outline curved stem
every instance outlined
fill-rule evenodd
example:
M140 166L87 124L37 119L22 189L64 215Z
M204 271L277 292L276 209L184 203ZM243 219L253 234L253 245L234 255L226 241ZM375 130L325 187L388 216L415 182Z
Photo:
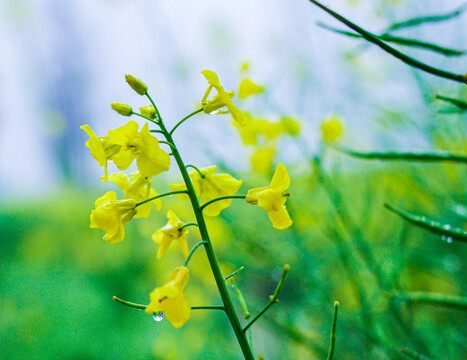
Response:
M200 177L204 179L205 177L205 176L199 169L199 168L194 165L190 164L189 164L184 167L186 168L192 168L199 173Z
M159 133L163 134L164 133L160 130L151 130L149 131L155 133Z
M184 228L191 226L195 226L198 227L198 224L194 222L189 222L191 223L186 223L178 228L179 231L183 229Z
M165 141L159 140L159 144L160 143L168 145L173 149L175 148L175 145L169 142Z
M236 270L232 273L225 277L224 276L224 281L225 281L234 276L238 273L244 269L244 266L241 266L240 268Z
M254 360L254 356L251 349L245 334L242 330L241 324L233 306L232 301L226 287L209 235L203 214L200 208L199 202L189 175L185 165L176 146L173 150L173 156L179 168L181 174L186 186L187 190L198 225L201 237L206 242L204 245L206 253L218 290L223 302L226 314L230 322L245 359L248 360ZM166 128L160 117L160 126L167 141L174 144L173 138Z
M188 193L187 190L180 190L178 191L174 191L165 193L149 198L136 203L135 207L137 207L146 203L154 200L160 198L167 196L178 194L182 194L182 193L186 194Z
M202 205L201 205L200 209L201 211L205 208L213 203L221 200L230 199L245 199L246 197L246 195L233 195L231 196L225 196L219 197L209 201Z
M112 300L116 301L124 305L134 308L142 310L146 309L147 305L139 304L120 299L113 295ZM193 310L225 310L223 305L203 305L201 306L191 306L192 311Z
M191 309L194 310L225 310L224 306L222 305L205 305L203 306L192 306Z
M152 119L151 119L140 114L133 111L132 112L131 114L134 115L144 118L144 119L149 121L157 125L159 125L159 124L156 120ZM156 132L155 130L154 132ZM157 132L159 132L158 130Z
M172 129L169 133L170 137L174 132L180 125L191 117L203 111L203 108L201 108L197 110L188 115L178 122Z
M203 245L207 243L206 241L201 241L196 244L195 245L191 250L184 264L185 268L187 266L192 256L199 246Z

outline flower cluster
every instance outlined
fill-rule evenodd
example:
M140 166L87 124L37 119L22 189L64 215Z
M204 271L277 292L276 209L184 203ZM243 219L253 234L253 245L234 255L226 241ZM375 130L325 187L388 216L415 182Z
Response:
M110 243L117 243L123 241L125 234L124 224L135 218L148 218L153 205L159 212L162 206L161 198L173 194L182 199L191 201L197 219L204 219L203 214L209 216L217 216L232 203L233 198L245 199L248 204L257 205L266 211L274 227L278 229L284 229L291 226L292 222L285 207L286 200L289 195L286 191L290 184L290 178L284 165L280 162L269 186L249 190L247 195L236 195L244 182L224 173L218 174L216 166L201 168L191 165L185 166L173 141L172 133L180 123L195 114L202 111L207 114L230 114L238 126L245 125L249 116L237 108L232 102L233 92L224 90L216 73L209 70L201 71L209 85L201 101L202 108L175 125L171 132L167 131L156 107L149 95L147 86L132 75L125 76L127 82L138 94L147 96L151 104L140 108L140 113L136 113L129 105L113 102L110 107L123 116L136 115L148 121L140 128L136 121L130 120L124 125L108 131L107 135L98 137L88 124L81 127L89 137L86 143L93 158L105 169L101 181L114 183L124 194L119 200L115 191L109 191L95 201L95 208L91 214L90 228L99 228L105 231L104 240ZM153 233L152 240L159 245L156 257L160 259L168 250L172 243L176 242L186 260L185 265L175 268L163 286L155 288L150 294L150 302L144 310L151 314L162 313L175 328L183 326L190 317L191 311L190 303L184 293L189 279L189 271L187 265L192 253L200 244L209 244L209 240L202 236L202 240L189 251L187 235L189 226L200 226L196 222L186 223L179 219L173 210L167 212L168 223ZM263 120L254 120L250 128L243 130L243 137L256 144L256 138L263 135L270 140L275 139L281 132L298 133L297 125L293 120L284 118L279 124L273 124ZM175 158L184 179L182 184L169 184L171 191L160 195L152 188L152 178L170 169L171 155ZM245 98L253 94L261 92L263 88L244 78L240 90L240 97ZM127 170L135 162L138 171L128 174L117 172L109 175L108 168L110 161L121 171ZM169 145L172 150L171 154L160 148L161 142ZM159 129L149 131L149 122L158 125ZM214 88L218 92L213 98L207 99ZM165 141L159 140L153 134L163 134ZM188 174L186 167L191 167L195 170Z

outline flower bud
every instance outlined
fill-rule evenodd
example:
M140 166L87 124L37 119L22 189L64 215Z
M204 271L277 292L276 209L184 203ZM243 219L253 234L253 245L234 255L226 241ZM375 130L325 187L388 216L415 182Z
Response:
M136 92L140 95L145 95L147 92L148 88L143 82L132 75L125 75L125 78L127 82L135 92Z
M146 105L146 106L140 108L141 115L151 119L155 119L156 117L156 111L154 107L150 105Z
M129 106L129 105L116 102L114 102L111 104L111 108L121 115L126 116L131 116L132 112L132 107Z

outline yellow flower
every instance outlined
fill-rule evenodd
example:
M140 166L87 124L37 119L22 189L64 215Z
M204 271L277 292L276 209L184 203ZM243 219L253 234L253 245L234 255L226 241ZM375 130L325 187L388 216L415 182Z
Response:
M183 292L189 280L189 269L183 266L176 268L169 277L162 287L155 288L150 294L150 302L145 310L149 314L151 314L163 312L168 321L176 328L180 328L189 320L191 313L191 307L187 298Z
M148 178L143 177L138 173L131 174L130 180L126 174L119 173L111 174L108 179L116 184L124 193L123 199L132 199L139 202L158 195L155 190L151 188L151 183ZM138 206L136 218L146 218L149 216L151 209L151 204L155 206L158 212L161 208L162 204L160 199L157 199Z
M135 206L136 204L135 200L130 199L126 200L117 200L116 193L112 191L109 191L101 197L96 200L95 205L95 209L92 211L90 219L91 221L90 228L100 228L106 232L106 233L103 239L110 243L115 243L123 241L125 235L123 224L131 220L136 214Z
M159 245L157 256L158 259L162 257L172 242L172 241L177 240L180 248L185 257L188 257L187 235L188 231L186 227L180 230L178 229L185 224L177 217L177 215L171 210L168 211L167 216L169 220L167 224L162 228L156 231L152 236L153 241Z
M275 123L269 122L264 119L253 119L251 115L245 114L251 120L244 126L239 126L234 122L240 133L242 140L245 145L256 145L258 142L258 136L263 135L266 141L268 141L276 139L284 129L282 123Z
M251 158L251 163L253 171L257 173L265 175L269 175L273 164L273 160L276 152L273 147L266 147L264 148L260 148L255 151Z
M214 174L217 169L217 165L212 167L200 169L200 171L203 175L203 177L196 171L191 172L190 175L196 194L200 197L201 204L203 204L218 197L234 195L238 190L243 182L234 178L228 174ZM204 209L204 213L209 216L218 216L222 210L230 206L232 199L226 199L215 202ZM171 191L186 190L185 184L170 184ZM188 196L186 194L178 195L177 196L184 200L188 200Z
M109 141L108 137L102 137L98 138L93 131L89 125L84 125L80 127L86 132L90 138L85 144L90 150L92 157L98 162L99 166L104 166L105 176L101 179L106 183L108 176L108 162L115 154L119 152L121 146L113 143Z
M239 89L238 95L240 99L244 99L252 95L254 95L260 93L264 91L264 87L261 86L256 84L255 83L248 79L243 79L240 84Z
M121 145L120 151L111 158L120 170L126 170L136 157L138 168L141 176L149 178L168 170L170 166L170 158L169 154L160 148L158 140L150 134L147 123L143 126L140 133L138 133L138 124L134 121L129 121L126 125L109 131L108 138L113 143Z
M282 126L284 132L292 136L298 136L300 132L300 125L299 121L296 120L288 117L282 117L280 123Z
M342 119L338 116L330 116L325 119L321 124L321 129L324 142L335 142L342 135L343 131Z
M232 117L235 121L241 125L246 124L247 120L243 112L238 109L233 103L231 99L234 95L234 91L225 91L221 85L218 77L216 73L209 70L205 70L201 72L205 77L209 84L210 84L203 97L201 104L203 108L204 113L209 114L216 112L216 114L226 114L230 113ZM209 95L213 88L217 89L217 93L211 100L207 101ZM225 111L218 111L219 109L225 107L228 109Z
M285 203L287 198L290 194L286 192L290 184L290 179L286 167L281 163L279 163L269 186L260 188L250 189L247 194L246 199L247 202L253 205L258 205L263 209L268 212L268 215L274 227L278 229L284 229L289 227L292 225L292 221L285 207Z

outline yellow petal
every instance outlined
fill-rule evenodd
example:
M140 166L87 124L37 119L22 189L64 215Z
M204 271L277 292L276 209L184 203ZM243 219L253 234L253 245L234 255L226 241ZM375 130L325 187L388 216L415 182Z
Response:
M260 93L264 91L263 87L256 84L250 80L248 79L243 79L240 84L239 88L239 92L238 94L239 98L244 99L252 95Z
M182 292L179 295L173 298L163 301L164 310L163 311L166 318L175 328L179 328L183 326L190 318L191 314L191 307L189 302L186 296Z
M280 163L278 163L270 185L273 188L277 188L283 191L285 191L290 185L290 178L286 168L284 164Z
M218 76L214 71L208 70L204 70L200 72L204 75L204 76L208 82L210 84L216 87L221 86Z
M141 135L142 143L140 153L137 159L137 166L142 177L150 177L159 174L168 170L170 166L170 157L168 153L161 149L160 149L158 140L150 134L147 122L141 130Z
M80 127L88 134L90 138L85 144L90 150L90 152L94 159L98 162L99 166L104 166L107 161L107 157L103 146L101 141L95 134L89 125L84 125Z
M275 211L269 211L268 214L269 218L271 221L274 227L278 229L284 229L290 227L293 223L287 211L284 207L283 207Z

